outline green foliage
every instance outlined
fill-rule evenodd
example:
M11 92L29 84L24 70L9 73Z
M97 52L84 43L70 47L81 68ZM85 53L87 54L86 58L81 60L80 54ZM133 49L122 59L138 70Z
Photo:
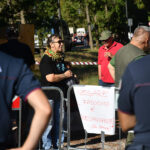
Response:
M46 27L49 22L51 17L57 14L57 2L54 0L38 0L34 1L28 0L15 0L7 1L9 0L5 0L1 2L0 1L1 15L1 20L3 20L3 23L6 24L10 23L9 20L10 19L12 19L14 24L15 23L20 22L20 11L22 10L24 11L25 19L27 23L32 23L36 25L38 26L36 27L42 27L40 26L46 25Z
M76 28L76 27L80 26L84 27L85 21L85 13L82 8L82 6L81 6L79 1L63 0L62 0L61 7L62 16L64 20L68 23L68 25Z
M148 21L148 14L150 11L150 7L148 3L148 0L131 0L129 1L128 2L128 16L129 18L133 18L133 21L134 25L132 26L132 30L134 30L134 28L138 26L139 23L145 23L145 25Z
M85 10L85 6L88 5L91 23L93 39L97 40L101 31L105 29L111 29L115 34L119 34L119 37L124 37L126 32L128 31L127 20L125 16L125 0L60 0L62 17L68 24L68 25L76 28L79 27L85 27L87 31L88 25ZM0 2L0 26L7 25L10 21L10 20L14 23L20 23L20 11L23 10L26 23L30 23L35 25L35 28L41 36L45 37L45 34L50 32L51 27L56 26L58 22L57 18L58 14L58 5L56 0L35 0L37 1L31 0L4 0ZM127 0L128 4L128 17L133 19L134 25L132 26L132 30L137 26L139 22L147 22L150 17L150 9L149 0Z
M99 36L99 35L104 29L108 29L113 31L115 35L119 36L119 38L123 39L120 41L125 40L124 37L127 37L128 27L127 23L127 19L125 15L126 14L125 5L125 0L84 0L80 1L74 0L73 1L69 0L63 0L62 7L62 15L69 25L75 27L75 28L80 27L84 27L87 29L88 24L87 24L85 12L85 5L88 4L89 8L90 19L91 21L93 39L96 40ZM129 17L133 18L134 21L134 25L137 26L138 22L145 22L147 21L148 13L148 11L150 15L150 9L149 0L127 0L128 2L128 11ZM79 13L79 9L81 14L82 12L82 18ZM145 8L145 12L144 14L144 10ZM133 29L135 28L133 25Z

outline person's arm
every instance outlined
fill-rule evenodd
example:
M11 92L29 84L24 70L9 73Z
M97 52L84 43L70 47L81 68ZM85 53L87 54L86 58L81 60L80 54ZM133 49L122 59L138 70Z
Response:
M46 75L46 77L47 81L52 82L58 82L64 79L71 77L73 74L71 70L67 70L65 73L59 74L50 74Z
M101 65L98 65L98 75L100 81L101 79Z
M118 110L118 115L121 127L121 128L123 132L127 132L128 130L133 129L136 124L136 118L134 114L128 114Z
M106 57L113 58L114 55L110 52L105 52L104 55Z
M35 112L33 118L30 129L28 136L25 142L22 147L18 148L9 149L12 150L35 150L38 143L49 121L51 114L51 108L48 102L48 100L44 94L41 89L37 89L33 91L27 96L28 102L33 108Z
M115 79L115 68L109 63L108 65L108 69L114 81Z

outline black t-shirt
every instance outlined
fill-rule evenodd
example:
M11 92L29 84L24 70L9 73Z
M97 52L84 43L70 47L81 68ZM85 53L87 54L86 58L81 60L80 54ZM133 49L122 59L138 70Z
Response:
M67 86L65 81L66 81L65 79L58 82L48 82L46 79L46 75L51 74L61 74L68 70L64 62L65 61L58 61L52 60L52 58L46 55L44 55L40 63L41 80L41 85L44 86L53 86L58 87L63 91L65 98L66 96L67 90ZM53 91L54 92L46 92L46 96L47 95L49 99L56 99L59 94Z

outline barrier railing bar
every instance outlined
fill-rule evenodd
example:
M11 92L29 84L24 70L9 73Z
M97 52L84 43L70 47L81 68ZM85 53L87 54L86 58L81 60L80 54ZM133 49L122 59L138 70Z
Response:
M105 135L104 131L101 131L101 140L102 146L102 150L104 150L105 137Z
M18 147L22 146L21 145L21 129L22 115L22 100L20 98L20 104L19 117L19 124L18 137L19 138L18 141Z
M70 146L70 95L71 91L73 88L73 86L72 86L68 88L67 95L67 134L68 132L67 139L67 150L69 150Z
M87 147L87 142L88 134L86 130L85 131L85 150Z
M22 115L22 101L20 98L19 106L20 104L19 108L12 108L13 111L19 111L19 116L18 129L18 147L22 146L21 145L21 129Z

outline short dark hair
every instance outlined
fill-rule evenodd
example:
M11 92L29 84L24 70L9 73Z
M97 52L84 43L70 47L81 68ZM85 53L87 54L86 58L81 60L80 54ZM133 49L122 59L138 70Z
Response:
M62 39L60 35L56 34L52 34L49 38L48 36L47 45L47 47L50 47L50 43L56 38Z
M19 34L18 28L12 25L8 26L8 27L6 31L6 34L7 38L16 38L20 35Z

